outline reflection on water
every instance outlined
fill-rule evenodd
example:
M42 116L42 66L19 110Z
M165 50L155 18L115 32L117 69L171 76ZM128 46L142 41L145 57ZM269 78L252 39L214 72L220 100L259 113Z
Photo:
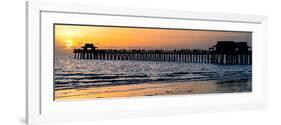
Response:
M224 65L206 64L194 63L160 62L138 61L121 61L99 60L80 60L74 59L70 56L57 56L55 59L55 90L63 90L70 89L74 88L79 89L91 87L111 87L123 85L141 85L147 83L152 83L156 84L159 83L163 84L170 83L184 83L200 81L216 81L216 84L210 84L208 87L210 92L238 92L251 91L252 88L251 83L252 74L251 65ZM127 91L136 91L127 87Z

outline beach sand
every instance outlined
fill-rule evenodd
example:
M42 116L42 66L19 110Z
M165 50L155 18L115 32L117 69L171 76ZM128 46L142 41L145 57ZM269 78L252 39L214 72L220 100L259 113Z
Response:
M213 81L197 81L187 82L165 83L146 83L140 84L122 85L118 86L98 87L93 87L73 89L55 90L55 101L70 100L92 99L105 98L126 97L139 96L143 96L166 95L170 95L193 94L216 93L220 93L243 92L251 92L251 81L247 80L220 82L212 80Z

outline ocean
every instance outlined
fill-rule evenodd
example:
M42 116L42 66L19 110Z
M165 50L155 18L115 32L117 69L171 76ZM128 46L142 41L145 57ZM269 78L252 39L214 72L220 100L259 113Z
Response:
M186 84L198 81L204 81L205 83L209 81L216 81L216 86L210 86L213 87L221 87L216 89L216 91L221 93L226 92L250 92L252 89L251 81L252 77L252 65L222 65L214 64L192 63L170 62L142 61L129 61L107 60L83 60L75 59L71 56L55 56L54 83L54 91L73 89L82 89L94 87L96 88L103 87L109 87L129 85L140 85L148 83L158 84L175 83L186 83ZM214 93L213 88L209 93Z

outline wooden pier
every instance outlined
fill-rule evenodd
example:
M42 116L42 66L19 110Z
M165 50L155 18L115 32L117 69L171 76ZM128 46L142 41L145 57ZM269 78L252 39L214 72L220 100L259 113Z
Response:
M245 46L245 42L220 41L218 41L217 45L209 48L209 50L191 50L187 49L173 50L143 50L137 49L125 50L103 49L98 49L92 44L86 44L81 48L73 50L75 60L76 59L83 59L106 60L123 60L146 61L160 61L171 62L194 63L200 63L223 64L235 64L252 65L252 54L248 46Z

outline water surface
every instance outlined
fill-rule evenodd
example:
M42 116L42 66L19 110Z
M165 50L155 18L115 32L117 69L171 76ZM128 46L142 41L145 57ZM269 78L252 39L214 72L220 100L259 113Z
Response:
M55 90L76 89L86 88L93 87L111 87L123 85L141 85L147 83L159 84L170 83L181 83L186 82L186 84L191 83L189 82L203 81L208 83L208 81L216 81L216 85L211 85L211 87L215 87L216 92L247 92L252 90L251 82L252 74L252 69L251 65L219 65L213 64L191 63L169 62L138 61L129 61L107 60L82 60L74 59L70 56L55 56L55 72L54 76L55 80ZM215 91L210 89L210 93Z

